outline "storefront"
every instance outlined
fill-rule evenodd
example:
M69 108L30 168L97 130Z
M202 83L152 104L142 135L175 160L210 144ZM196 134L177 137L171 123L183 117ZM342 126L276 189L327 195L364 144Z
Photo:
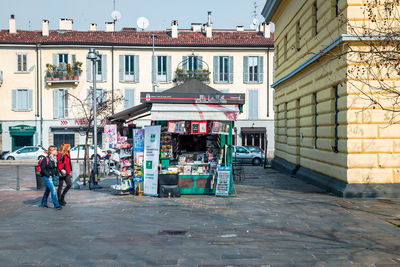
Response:
M25 146L32 146L33 144L33 138L36 131L36 127L34 126L22 125L19 125L15 126L10 126L9 129L9 133L12 139L12 151L16 151L15 150Z
M232 161L231 147L233 142L232 131L234 127L234 122L244 103L244 94L224 94L196 80L193 80L160 93L150 92L141 93L141 105L123 111L110 117L111 122L125 123L150 115L152 127L145 127L143 135L152 138L153 135L147 135L147 131L154 131L158 144L158 149L151 150L151 158L156 154L157 160L150 161L146 159L146 148L143 152L135 153L133 166L139 168L132 173L140 172L144 179L144 190L146 190L146 171L154 172L151 177L157 176L160 183L158 187L162 186L164 178L171 180L171 176L176 176L180 194L214 194L217 186L217 173L220 168L230 168Z

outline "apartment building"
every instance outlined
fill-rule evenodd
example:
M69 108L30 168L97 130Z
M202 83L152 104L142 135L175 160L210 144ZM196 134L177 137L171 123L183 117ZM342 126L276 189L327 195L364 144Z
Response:
M263 140L268 140L268 151L273 153L273 120L274 116L271 83L273 60L273 36L268 25L264 24L257 30L246 30L240 26L233 30L214 30L212 23L203 24L193 23L190 29L178 29L178 21L172 21L170 29L159 31L139 31L134 28L124 28L120 31L115 31L113 23L105 23L105 30L97 29L97 24L90 24L88 31L73 31L73 20L60 18L57 30L52 30L48 20L43 20L42 30L28 31L17 30L16 18L12 15L9 21L10 28L0 31L0 102L1 150L9 151L25 145L42 145L46 147L50 144L71 143L75 145L84 143L84 126L86 122L79 110L73 107L72 103L78 99L85 101L92 87L93 79L96 79L97 94L106 97L123 96L124 102L112 103L113 112L117 112L140 103L139 98L141 91L162 91L170 88L180 82L179 73L201 71L208 73L204 81L215 89L228 93L245 93L247 102L236 124L237 140L238 144L256 145L264 148L267 144ZM97 64L94 78L91 62L86 59L88 51L91 46L101 53L101 60ZM149 118L133 122L138 126L149 125Z

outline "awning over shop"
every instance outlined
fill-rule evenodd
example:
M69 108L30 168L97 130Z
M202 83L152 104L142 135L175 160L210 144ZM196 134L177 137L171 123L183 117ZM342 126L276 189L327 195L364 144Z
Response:
M118 113L111 115L108 119L113 122L123 122L133 120L139 118L137 117L142 117L150 115L148 112L151 110L151 104L140 104L140 105L132 107Z
M236 120L239 109L237 106L227 105L207 104L209 105L199 104L158 104L154 103L151 109L151 116L152 120L211 120L232 121Z

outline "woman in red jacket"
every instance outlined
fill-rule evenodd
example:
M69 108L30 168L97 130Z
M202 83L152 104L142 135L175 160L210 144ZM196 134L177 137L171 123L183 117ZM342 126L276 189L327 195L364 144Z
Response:
M58 162L58 166L60 173L59 180L59 184L57 192L59 202L62 206L66 205L65 199L65 196L68 191L71 187L72 186L71 179L71 175L72 167L70 155L70 149L71 145L67 143L63 143L61 146L60 151L58 154L57 158ZM66 186L62 192L63 186L63 182L65 181L66 182Z

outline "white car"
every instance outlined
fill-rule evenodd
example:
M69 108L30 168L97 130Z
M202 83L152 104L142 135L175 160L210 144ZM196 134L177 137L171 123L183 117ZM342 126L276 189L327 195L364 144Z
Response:
M85 151L85 145L78 145L80 146L76 146L70 149L70 153L71 159L77 159L78 157L78 147L79 149L79 159L84 159ZM104 158L106 155L105 151L98 147L97 150L98 159ZM94 147L93 145L89 145L89 158L92 159L94 158Z
M45 150L40 146L26 146L9 153L8 153L3 156L4 161L5 160L39 160L47 155L47 151Z

